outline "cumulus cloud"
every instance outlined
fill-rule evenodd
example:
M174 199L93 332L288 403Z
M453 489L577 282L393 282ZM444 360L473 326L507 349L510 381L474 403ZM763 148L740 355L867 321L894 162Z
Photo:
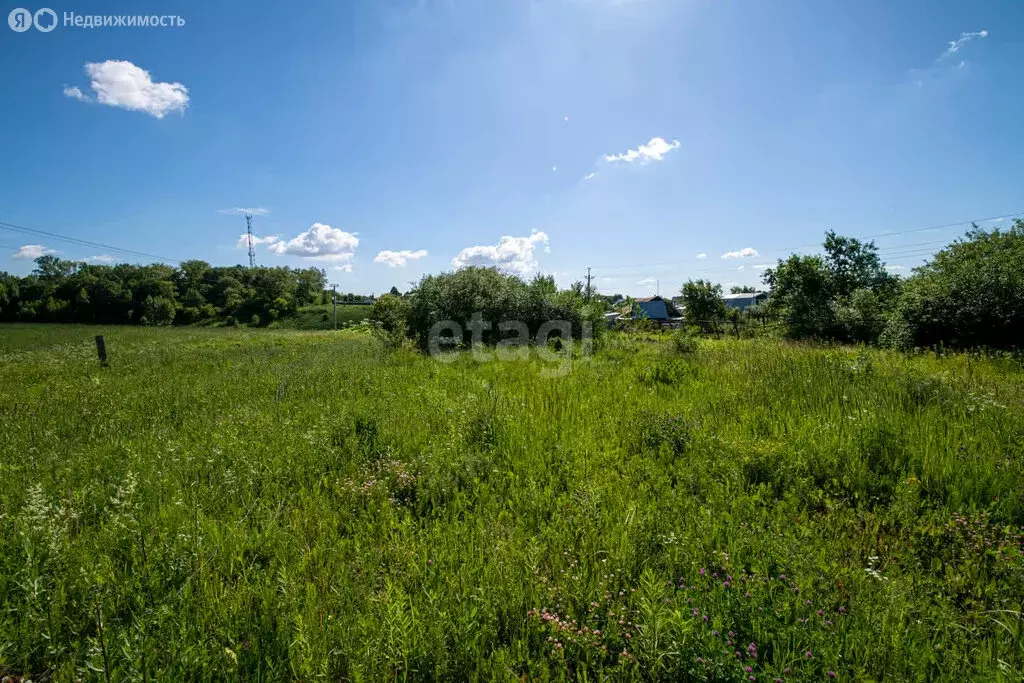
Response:
M235 208L223 209L219 209L217 213L236 215L245 215L247 214L255 216L264 216L270 213L270 209L260 208L255 208L233 207Z
M254 246L266 244L267 245L271 245L280 241L281 237L274 235L266 236L264 237L253 235L252 238ZM238 243L237 241L236 246L238 248L248 248L248 233L243 233L239 235Z
M91 80L90 87L96 102L128 110L144 112L160 120L170 112L184 112L190 100L187 88L180 83L154 82L149 72L129 61L109 60L101 63L85 63L85 71ZM64 87L64 95L80 101L93 101L91 97L76 86Z
M545 232L533 231L529 236L523 237L502 236L497 245L482 245L469 247L462 250L451 262L454 268L461 268L469 266L493 266L522 275L529 275L537 270L535 251L538 244L548 245L549 239Z
M352 264L342 264L344 265L333 266L333 270L341 272L350 273L352 272L353 268Z
M310 260L329 261L346 261L352 259L359 240L356 233L349 233L322 223L314 223L308 230L287 241L276 238L267 245L270 252L281 255L291 255Z
M959 51L963 45L972 40L978 38L985 39L988 35L988 31L984 29L974 32L962 32L959 38L953 41L949 41L947 50L943 53L943 57L951 55Z
M643 164L652 161L661 161L667 153L679 147L680 143L675 139L671 143L660 137L656 137L634 149L627 149L625 153L604 155L604 159L609 162L620 162L632 163L638 161Z
M118 260L113 256L103 254L88 257L84 260L88 261L86 262L108 265L116 262Z
M707 258L707 254L705 253L700 253L696 255L696 259L703 260Z
M752 265L751 268L755 270L763 270L767 269L771 267L769 264L759 264L755 265Z
M396 251L386 250L379 251L373 262L383 263L391 267L396 267L405 266L408 261L422 258L428 255L428 251L420 249L415 251L407 250Z
M888 265L884 268L888 271L892 272L905 270L905 266L899 265Z
M65 86L62 93L66 96L79 101L90 101L90 99L78 86Z
M45 255L52 255L57 253L56 250L48 248L42 245L23 245L11 257L18 259L26 259L33 260Z
M727 252L721 255L721 259L728 259L751 258L759 255L758 251L749 247L747 247L739 250Z
M640 280L635 284L643 286L655 285L657 281L655 278L645 278Z

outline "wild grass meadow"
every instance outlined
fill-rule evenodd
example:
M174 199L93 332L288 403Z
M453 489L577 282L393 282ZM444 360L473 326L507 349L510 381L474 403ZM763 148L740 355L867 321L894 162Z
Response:
M571 371L552 377L540 359L479 363L467 354L448 364L406 349L387 351L365 332L3 326L0 334L0 675L45 680L703 680L726 681L917 680L1021 680L1024 670L1024 536L1024 371L1012 357L918 354L754 340L709 340L677 345L668 337L610 334L592 357L574 359ZM91 335L105 333L111 366L99 367Z

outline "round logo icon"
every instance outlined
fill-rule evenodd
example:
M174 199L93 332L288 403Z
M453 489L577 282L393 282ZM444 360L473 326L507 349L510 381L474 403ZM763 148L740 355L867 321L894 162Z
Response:
M40 8L34 15L33 20L35 27L38 31L46 33L54 30L57 24L57 16L55 11L49 8Z
M9 26L13 31L20 32L27 31L33 22L32 14L29 10L22 8L14 8L9 14L8 20Z

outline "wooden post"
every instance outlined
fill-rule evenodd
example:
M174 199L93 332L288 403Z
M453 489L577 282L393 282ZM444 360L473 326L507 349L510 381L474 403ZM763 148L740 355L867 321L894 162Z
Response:
M107 355L104 336L102 335L96 335L95 340L98 356L101 366L106 367L108 366Z

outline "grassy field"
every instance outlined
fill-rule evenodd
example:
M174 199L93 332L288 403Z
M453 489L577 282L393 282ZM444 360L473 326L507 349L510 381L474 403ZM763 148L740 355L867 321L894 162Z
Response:
M305 330L332 330L334 326L334 312L331 304L301 307L294 316L276 322L278 328ZM368 319L371 307L366 305L343 305L339 304L337 308L337 319L339 328L349 325L356 324Z
M706 341L684 354L670 340L618 335L558 377L539 360L480 363L467 356L447 364L407 351L386 352L366 334L262 330L105 328L111 367L99 368L92 343L96 327L0 327L0 672L38 680L548 680L1021 680L1023 668L1024 373L1017 361L966 356L903 356L872 350L810 348L771 341Z

